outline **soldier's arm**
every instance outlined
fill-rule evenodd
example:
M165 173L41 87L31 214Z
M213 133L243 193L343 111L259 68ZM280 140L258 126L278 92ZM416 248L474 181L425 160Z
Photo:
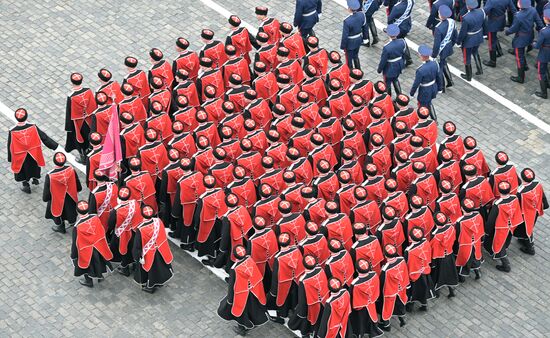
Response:
M293 23L294 26L297 27L299 26L301 21L302 15L302 6L300 0L297 0L296 2L295 13Z
M344 21L342 34L340 48L341 50L345 50L347 46L347 42L349 33L349 29L346 24Z
M37 130L40 138L43 144L47 147L52 150L54 150L59 146L57 142L56 142L52 139L45 133L42 131L37 127Z
M11 144L11 130L8 134L7 146L7 150L8 162L11 162L11 150L10 152Z

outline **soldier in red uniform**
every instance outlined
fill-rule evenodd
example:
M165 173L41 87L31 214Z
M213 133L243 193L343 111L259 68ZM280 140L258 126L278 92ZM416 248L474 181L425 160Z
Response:
M362 185L366 189L367 193L367 198L376 202L376 204L380 206L383 200L388 196L388 192L385 188L385 180L384 176L380 175L377 167L374 163L370 163L365 166L365 171L367 178Z
M241 26L241 19L235 15L231 15L228 20L231 32L227 37L225 44L228 45L232 45L236 47L238 55L245 58L245 59L249 65L251 61L249 53L251 52L252 46L259 47L255 41L254 37L250 33L247 28Z
M350 216L350 220L354 223L361 223L365 224L370 234L375 234L376 231L382 220L380 210L378 205L375 201L371 199L367 199L368 193L364 187L358 186L354 191L354 195L358 203L351 209Z
M121 90L124 96L124 100L119 103L118 108L118 112L121 114L127 112L133 115L136 121L143 125L148 116L144 105L142 100L138 96L134 94L135 90L131 84L127 83L123 83Z
M178 180L177 185L176 192L171 210L171 215L176 221L176 225L173 232L169 233L169 237L181 239L180 248L191 252L194 251L194 245L196 238L196 229L198 225L198 219L195 215L197 208L197 200L206 191L203 181L203 175L200 171L192 170L192 161L188 158L184 158L179 161L180 166L183 171L183 176Z
M310 221L306 223L305 228L306 233L307 237L299 243L300 250L301 250L304 256L309 255L315 257L316 261L320 266L324 268L326 262L330 255L328 247L328 242L326 238L320 231L318 224Z
M243 79L240 75L236 74L232 74L229 78L229 83L227 88L228 88L224 96L225 100L233 103L235 107L234 109L235 113L241 113L246 105L246 103L244 95L246 91L251 88L247 85L243 85Z
M350 321L350 316L352 309L350 294L339 279L335 278L330 278L328 282L328 287L330 292L330 296L327 300L323 311L317 337L351 337L353 332Z
M305 127L305 120L299 116L295 116L292 118L291 125L295 133L291 136L290 136L288 141L289 149L295 148L294 149L298 150L298 156L303 157L310 153L315 147L310 140L313 133L312 129Z
M314 255L304 254L303 259L303 264L305 268L305 272L300 279L298 289L298 303L294 312L289 321L288 325L291 330L299 330L302 336L309 336L318 330L325 303L329 296L328 281L325 273L322 268L318 263L318 259Z
M453 159L453 154L451 150L447 149L443 149L439 154L440 162L441 164L439 165L434 173L434 176L438 182L442 182L444 180L448 181L451 185L451 190L457 192L458 192L463 182L463 180L459 162Z
M524 218L524 222L518 226L514 234L522 246L520 250L525 253L531 255L535 254L533 234L537 219L544 214L544 210L548 209L549 205L541 183L535 180L535 174L533 170L528 167L521 172L522 186L521 184L517 191L517 196L519 200Z
M278 75L282 74L287 75L290 77L292 83L298 85L303 81L304 77L301 65L298 59L292 57L291 52L289 49L283 46L280 46L277 51L278 66L275 69L275 73Z
M174 138L168 143L168 147L178 150L180 155L180 159L185 157L190 158L197 152L197 147L192 133L188 132L184 132L184 126L182 122L178 121L174 121L172 124L172 130L174 134Z
M191 132L195 130L200 122L197 119L197 117L201 117L201 121L207 121L209 116L201 107L194 107L189 105L189 101L185 95L177 95L174 101L175 110L172 115L172 120L176 122L176 121L182 123L182 132ZM161 122L164 123L165 119Z
M327 105L331 110L334 116L340 118L344 118L352 111L353 107L351 103L350 98L342 85L342 82L338 79L334 78L328 83L328 87L330 91L330 95L327 99Z
M367 128L364 135L365 143L367 143L370 139L370 135L377 133L381 135L384 139L384 144L389 145L394 138L392 127L389 119L384 118L384 113L382 109L378 107L372 107L370 112L372 120L371 124Z
M159 136L156 130L148 127L145 132L146 144L139 148L138 155L141 160L141 166L142 170L146 171L150 175L156 190L158 194L160 191L160 181L162 177L162 170L169 162L167 151L163 143L159 140Z
M266 323L268 320L266 305L266 297L262 282L262 273L257 264L252 257L246 254L246 250L242 245L238 245L233 249L232 253L236 261L229 272L228 289L227 295L220 302L217 312L220 317L226 320L234 320L239 324L233 329L239 336L245 336L247 332L255 327Z
M156 100L162 105L162 109L167 112L171 109L172 91L164 87L164 83L161 77L157 76L154 76L150 78L150 83L152 91L148 98L148 103L146 107L150 112L154 109L153 104Z
M201 68L200 68L196 82L197 91L198 91L203 102L207 101L207 98L211 98L206 93L206 89L208 86L212 86L214 90L214 97L222 97L225 91L223 76L221 69L214 66L214 62L211 58L207 57L201 57L199 62ZM225 51L223 51L223 52L225 56Z
M348 117L352 119L355 122L357 129L360 133L364 133L369 125L372 123L372 119L370 113L369 107L365 103L364 99L361 96L353 94L351 97L351 102L353 109L349 112Z
M266 99L259 97L256 91L252 89L247 89L244 94L245 102L245 106L243 109L243 117L246 119L251 119L255 122L258 127L262 129L266 132L269 130L269 125L271 121L272 116L268 101ZM255 127L251 132L256 129Z
M209 58L213 63L213 68L219 68L227 61L227 57L224 50L224 46L222 42L218 40L214 40L214 32L209 29L203 29L201 32L201 40L204 44L199 53L199 58Z
M418 124L414 125L411 132L416 136L421 137L422 141L422 147L431 147L434 152L436 151L436 146L438 135L437 123L433 120L429 118L429 110L425 107L420 107L417 112L419 119Z
M371 268L369 262L364 259L358 259L355 264L355 268L357 272L357 278L354 279L350 288L351 299L352 303L351 326L354 335L358 337L376 337L380 336L384 333L378 326L378 314L376 309L376 305L380 297L380 282L378 274Z
M97 278L99 283L103 278L103 274L113 269L109 261L114 257L109 247L105 235L105 231L97 215L88 213L88 203L85 201L79 201L75 208L79 215L78 221L75 224L75 228L72 235L71 257L74 267L74 277L85 276L79 281L82 286L93 287L93 278Z
M410 139L413 135L408 131L408 127L406 123L402 121L397 121L392 127L395 133L395 137L388 146L392 155L392 159L396 165L400 163L397 159L397 155L400 151L404 151L408 159L408 154L412 153L413 148L410 144Z
M216 180L216 186L224 190L226 189L228 185L234 180L233 173L234 165L230 162L226 162L227 155L224 149L220 147L215 147L213 154L217 162L209 168L208 171Z
M462 167L465 178L465 182L461 188L459 194L459 199L464 201L464 198L468 198L475 202L475 210L479 211L483 218L487 220L488 209L491 207L491 203L494 201L495 197L493 194L491 186L488 181L484 176L477 176L477 167L471 164L468 164Z
M175 85L172 91L172 97L171 101L172 103L171 112L184 107L180 107L177 103L178 96L183 95L187 100L188 105L192 107L196 107L200 106L199 93L196 86L195 81L189 78L189 74L186 70L182 69L177 69L175 76ZM197 59L197 67L199 66L199 62Z
M223 111L226 113L226 117L220 121L218 128L221 132L222 127L230 127L234 132L236 138L241 139L245 137L247 133L244 127L244 119L242 115L236 110L236 106L233 102L229 101L225 101L222 106Z
M188 40L180 36L176 41L176 51L178 52L178 56L174 60L172 64L172 70L174 71L174 75L177 76L178 70L183 70L187 73L190 80L194 81L197 77L199 69L199 59L197 53L188 49L190 44Z
M194 127L191 133L196 140L202 137L208 141L208 146L217 147L220 143L220 139L219 130L223 129L219 123L217 127L214 122L208 120L210 115L206 112L202 110L198 110L193 119L190 115L189 118L192 121L190 127ZM190 156L194 156L196 154L191 152ZM180 115L179 114L175 116L176 120ZM225 117L225 112L223 112L223 113ZM227 128L232 129L229 127L225 127Z
M247 86L251 84L251 76L249 67L249 63L244 57L239 55L237 50L235 46L229 44L225 46L225 52L228 56L228 60L223 64L222 68L224 80L225 87L231 87L230 84L231 83L230 79L233 74L240 76L243 84Z
M392 167L392 163L391 154L389 149L384 143L384 137L377 133L371 134L370 142L371 148L365 159L365 163L375 163L378 169L378 173L387 179L390 177Z
M376 236L368 234L367 227L364 223L353 223L353 229L356 241L355 242L350 250L350 255L357 266L357 262L364 260L369 264L369 268L376 273L379 274L381 270L381 264L384 259L380 243Z
M287 233L290 237L292 245L298 245L306 237L306 233L305 228L306 222L301 212L292 212L292 205L289 201L281 200L278 204L278 209L281 214L281 217L278 221L273 228L276 234Z
M277 74L277 83L279 87L279 90L275 98L274 103L282 105L285 109L283 113L293 114L298 107L299 107L299 103L296 99L300 89L296 84L292 83L289 75L285 74Z
M301 90L309 94L309 101L314 102L319 106L324 106L328 97L327 88L326 90L325 84L321 76L319 76L317 69L313 65L309 64L304 67L304 73L305 77L303 82L301 84Z
M254 70L256 74L256 78L254 79L252 84L252 88L257 91L258 97L265 99L272 103L275 103L277 94L279 90L279 88L276 75L273 72L267 71L267 65L263 62L255 62L254 66Z
M320 225L327 233L327 237L329 241L332 239L337 239L342 243L346 250L350 250L353 244L353 233L352 224L348 215L339 211L338 204L332 201L328 201L325 205L325 208L328 214L328 218Z
M454 247L454 252L456 256L456 265L458 269L458 274L459 282L464 282L466 276L470 275L471 270L474 270L476 280L481 279L480 269L483 261L482 250L482 239L484 235L484 221L479 212L475 211L475 205L473 200L466 198L462 201L462 208L464 213L455 223L456 234L457 240Z
M170 141L173 137L172 126L172 122L169 115L166 110L165 106L161 102L157 101L153 101L151 107L152 115L147 119L145 124L145 128L150 129L154 129L158 133L158 137L161 142L166 146Z
M412 152L409 156L409 158L412 163L423 162L426 172L433 174L436 170L438 166L437 157L435 152L431 146L422 147L422 138L415 135L410 138L410 144L412 148Z
M502 264L495 266L499 271L508 272L512 271L507 256L507 249L511 241L512 236L520 224L524 222L521 205L516 195L511 194L511 184L505 181L501 181L498 185L499 193L500 197L493 204L485 224L485 230L486 236L484 240L484 247L494 259L500 259Z
M65 150L69 152L76 149L80 155L79 162L84 163L87 150L89 146L89 136L91 124L91 116L97 107L94 95L90 88L82 87L83 76L79 73L71 73L72 92L67 96L65 130L67 134L65 146Z
M126 171L128 171L128 162L131 157L137 156L139 148L145 144L145 133L143 128L140 123L134 122L134 118L132 114L128 112L124 112L120 114L120 120L122 129L120 133L122 156L123 159L122 164ZM129 172L123 172L123 177L129 174Z
M96 93L103 92L107 95L107 104L111 105L112 104L117 104L121 102L123 98L123 96L120 90L120 84L116 80L112 80L112 75L110 71L102 67L98 73L98 77L100 81L101 85L96 91Z
M197 140L197 148L198 148L197 152L193 155L192 159L194 163L194 169L202 173L203 175L207 173L209 168L216 162L216 160L213 154L213 150L207 137L203 135L201 135L196 138Z
M424 203L424 199L418 195L412 195L410 201L411 211L405 216L404 225L404 230L408 233L414 227L418 227L422 228L426 238L431 240L431 234L433 229L435 225L432 212Z
M138 157L134 157L129 160L130 175L125 178L124 184L130 189L132 197L137 200L141 204L146 204L150 206L155 210L159 210L158 209L155 193L156 194L155 184L154 184L150 174L146 171L141 171L142 163Z
M32 181L33 185L37 185L41 176L41 167L45 166L45 162L42 151L42 143L54 151L59 145L50 138L35 125L27 122L28 114L25 108L18 108L15 113L15 117L17 124L9 130L7 145L8 151L8 160L11 164L11 168L16 182L22 182L21 190L29 195L31 191L29 182Z
M407 290L410 284L408 269L405 259L399 255L396 247L390 243L383 246L383 251L387 261L383 267L380 276L380 280L382 299L382 306L380 328L385 331L391 331L390 320L393 315L397 315L401 326L406 325L405 316L405 305L408 301Z
M363 171L359 162L355 158L355 152L350 148L346 147L342 149L341 156L341 164L339 170L340 171L346 170L351 176L351 182L357 185L361 184L364 180L364 176Z
M335 199L336 193L340 188L338 179L336 174L331 169L330 163L326 159L321 159L316 166L319 173L311 184L314 190L314 195L327 201L332 201Z
M351 181L351 174L346 170L339 170L337 174L338 179L340 183L340 188L337 192L335 197L335 201L338 205L341 212L349 216L350 209L357 204L354 194L354 188L358 186Z
M107 132L108 128L111 118L112 110L111 111L112 104L108 103L108 97L105 92L97 92L95 96L97 105L97 109L93 113L91 117L91 121L90 128L91 133L99 133L102 137L104 139Z
M455 258L453 254L453 247L456 240L456 231L454 226L449 222L449 218L444 213L437 213L434 215L436 227L432 234L432 238L430 242L432 249L432 277L435 287L436 297L439 297L440 289L446 286L449 291L448 298L455 297L454 289L458 284L458 276L456 268Z
M497 163L497 167L490 173L489 178L489 183L491 184L495 198L499 198L500 194L498 188L498 184L503 181L509 182L511 188L510 192L515 195L521 181L517 172L516 168L513 164L509 163L509 159L507 154L503 151L499 151L495 156L495 160Z
M418 113L414 108L409 106L410 98L405 94L399 94L395 99L396 111L394 116L391 118L391 123L395 130L396 122L403 121L406 126L406 132L410 132L413 128L419 121Z
M427 311L427 300L434 298L434 285L430 274L432 269L430 265L432 259L430 242L425 238L423 229L419 227L413 227L409 232L409 239L411 243L405 250L404 257L406 261L409 274L410 284L408 291L408 302L405 309L409 312L413 310L414 304L417 301L420 305L419 311Z
M296 183L296 174L291 170L288 169L283 172L283 179L286 185L286 189L281 192L281 198L286 201L290 202L292 207L292 212L299 212L303 211L307 203L306 199L301 195L301 188L305 187L304 183Z
M374 86L372 81L363 78L364 74L360 69L352 69L350 72L350 85L348 89L349 96L357 95L361 97L365 103L370 102L374 95L373 90L374 90Z
M230 183L227 187L227 191L232 193L236 195L239 199L238 203L242 206L247 209L250 214L253 212L253 205L257 202L256 189L253 179L247 176L246 169L239 165L233 166L233 171L234 181Z
M249 252L251 256L258 266L262 275L264 289L268 290L271 286L272 272L275 256L278 253L279 249L277 237L271 227L266 227L267 224L264 218L260 216L257 216L252 219L252 223L254 227L254 233L251 235L247 244L247 252Z
M111 235L109 246L114 256L112 261L121 264L117 271L125 276L129 276L134 267L135 263L132 254L133 241L137 228L143 221L140 205L135 199L131 198L131 190L124 186L118 190L118 204L110 212L108 222L108 227L107 234Z
M412 182L408 192L409 196L416 195L421 196L425 203L432 211L435 210L436 201L439 195L438 190L437 183L435 179L433 174L426 172L427 170L425 164L422 162L413 162L413 170L417 175L416 179Z
M334 148L329 144L325 143L325 139L321 134L317 133L313 133L310 137L310 142L314 148L309 154L308 158L311 163L313 170L314 175L317 176L323 172L319 170L319 164L323 161L328 162L328 171L332 170L336 167L338 163L338 159L334 151Z
M326 77L326 83L329 84L333 79L337 79L342 83L343 91L347 91L350 85L350 70L347 64L342 62L340 53L336 51L331 51L328 55L329 66Z
M155 212L152 207L145 205L141 208L141 213L143 217L143 221L137 228L133 243L132 254L136 262L139 262L138 267L134 273L134 280L141 285L143 291L153 294L159 288L165 285L173 277L173 272L171 264L173 260L173 256L167 238L164 223L157 217L155 217Z
M277 19L267 17L268 11L268 7L258 6L255 10L256 17L260 23L260 28L259 26L258 31L267 33L269 37L268 43L273 44L277 44L280 39L280 33L279 31L280 25Z
M322 121L320 116L318 112L320 107L316 103L312 101L309 94L304 91L300 91L297 96L297 98L301 105L297 110L295 115L304 119L305 123L305 127L310 129L314 128Z
M307 221L311 221L317 224L321 224L323 222L328 218L328 214L325 209L326 201L322 198L316 198L312 187L305 187L301 189L302 196L309 202L303 210L304 216Z
M290 59L302 59L306 54L306 52L303 39L299 31L292 32L293 27L289 22L284 22L280 24L279 32L281 36L280 41L280 45L286 47L290 52Z
M44 184L43 195L43 201L47 203L45 215L45 219L52 219L56 225L51 228L56 232L65 233L65 220L70 225L74 224L76 220L76 206L78 199L78 193L82 188L76 172L72 166L66 164L66 156L60 152L56 152L53 157L53 161L55 165L54 169L50 170L46 176Z
M105 232L106 230L107 232L109 215L111 211L117 204L118 186L113 182L109 181L109 177L104 172L99 169L96 169L93 174L95 179L98 184L92 192L91 190L88 201L89 212L98 215Z
M180 159L180 154L178 150L170 147L168 154L169 163L162 169L160 190L158 199L160 204L159 209L159 215L165 225L173 228L174 220L171 216L171 209L174 204L178 187L177 183L181 177L185 174L179 163Z
M379 241L382 247L384 247L388 244L392 244L396 248L399 255L402 255L406 242L406 238L404 232L404 228L400 220L396 217L396 213L394 208L390 206L386 206L381 213L383 218L383 222L377 229L375 234Z
M456 126L452 121L448 121L444 123L443 130L446 136L444 140L440 142L439 153L440 153L444 150L450 150L452 153L452 160L459 161L463 157L465 152L464 143L462 137L456 133Z
M225 196L225 202L228 208L227 212L223 215L219 250L214 266L218 268L224 268L227 272L237 260L233 253L235 248L239 246L244 246L247 242L252 229L252 220L248 211L245 207L239 204L239 198L236 194L230 193Z
M318 133L319 133L324 137L325 141L331 145L335 154L340 154L341 150L341 141L344 135L344 131L341 122L341 120L336 117L332 116L330 108L326 107L322 107L319 112L319 114L322 118L322 122L316 127ZM351 147L352 150L354 150L356 158L358 156L355 148ZM356 143L361 144L361 141ZM345 143L352 143L349 141ZM364 148L364 142L363 145Z
M162 79L163 84L162 89L167 89L169 92L172 89L174 80L174 72L171 65L168 61L164 59L164 56L161 50L157 48L152 48L149 52L150 59L152 64L148 75L149 83L152 83L153 77L158 77Z
M288 233L284 232L278 236L278 242L281 250L276 254L273 266L273 273L269 295L274 301L277 312L277 320L279 321L283 318L288 317L290 309L294 310L298 302L298 289L299 281L304 272L303 257L298 247L292 244L291 237Z
M127 68L128 73L124 79L124 83L130 84L132 86L133 90L132 96L137 96L141 100L144 107L147 105L148 99L147 99L151 92L149 83L148 76L143 70L137 69L138 61L135 57L129 56L125 58L124 64Z
M408 154L404 150L400 150L395 157L396 161L396 166L392 169L391 174L391 178L395 179L398 185L398 189L403 192L408 193L411 183L415 180L416 176L413 170L413 165L408 158Z
M257 179L265 172L261 164L262 156L259 151L254 151L252 143L249 138L244 138L246 139L241 140L240 145L243 152L236 160L236 165L241 166L245 169L246 175L256 184Z
M328 240L328 245L330 252L330 257L326 260L325 271L328 278L336 278L342 281L342 284L346 287L350 286L355 272L354 267L354 263L349 253L345 248L341 241L335 238L333 238Z
M440 197L436 201L434 212L441 212L445 214L449 219L453 225L462 215L460 200L457 195L457 194L452 191L453 186L448 180L443 180L439 182Z
M375 107L379 108L382 112L382 117L390 121L393 117L395 113L395 108L392 100L391 93L386 84L382 81L377 81L374 86L374 96L371 102L371 109L375 108Z
M488 177L490 170L484 155L482 151L477 148L477 141L471 136L467 136L464 140L465 153L460 160L461 164L461 168L468 164L471 164L475 166L479 174L485 177Z
M388 196L383 200L381 204L381 208L388 206L392 206L395 210L399 219L403 222L407 213L409 212L409 205L408 201L407 196L404 192L397 190L398 186L397 182L394 179L390 178L385 181L384 186L388 192Z
M197 201L197 208L195 213L199 218L197 229L197 241L196 246L199 256L208 256L201 261L206 265L213 265L219 245L219 240L221 233L221 220L223 216L227 211L227 206L224 199L225 195L222 189L216 187L216 179L211 175L205 175L203 179L203 183L206 189Z
M267 68L263 71L271 71L276 68L279 62L277 56L277 52L278 46L275 44L269 43L269 35L264 32L258 32L256 39L259 48L255 54L254 59L255 66L256 68L256 63L261 62Z
M319 48L319 39L315 36L309 36L306 41L307 47L309 51L303 58L304 69L309 65L313 65L313 69L318 70L317 72L319 77L322 77L326 75L328 68L328 52L323 48Z

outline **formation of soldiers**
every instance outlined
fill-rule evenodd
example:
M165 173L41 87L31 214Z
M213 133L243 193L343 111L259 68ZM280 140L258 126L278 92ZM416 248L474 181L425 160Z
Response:
M235 14L228 18L231 32L224 42L215 39L213 30L203 29L200 36L204 46L197 52L190 50L187 38L176 39L177 57L170 63L159 48L150 49L150 69L141 71L137 57L125 58L128 74L119 84L105 68L97 74L102 85L95 91L82 86L83 75L71 73L72 93L67 97L66 151L77 150L86 168L85 185L90 189L88 200L79 200L80 179L62 151L54 153L54 169L46 174L43 199L47 204L45 217L54 221L55 232L66 233L66 226L74 226L71 256L82 284L90 287L117 263L117 270L128 277L132 273L144 291L152 293L172 277L172 254L165 235L181 240L181 249L198 252L204 263L228 271L228 296L222 300L217 313L224 319L237 321L239 335L270 319L315 337L377 336L390 329L390 317L398 316L401 326L406 324L404 315L418 303L422 312L445 286L454 298L455 288L473 272L478 280L484 255L502 260L497 269L508 273L511 269L506 250L515 236L523 253L534 255L534 226L548 205L543 189L530 168L518 171L502 150L495 155L496 167L492 172L474 137L461 137L452 121L442 123L444 138L438 142L439 131L431 101L446 77L448 86L452 83L444 58L452 53L437 48L440 62L432 61L435 49L422 45L418 51L424 64L418 69L411 96L418 92L418 108L410 106L410 97L401 92L398 76L411 58L404 39L410 27L411 2L390 3L388 34L392 39L384 48L379 68L386 81L371 81L363 77L356 51L362 43L376 44L377 34L371 17L363 21L361 34L352 29L355 16L367 13L375 1L348 1L350 27L342 41L347 60L338 52L322 49L312 30L321 12L320 1L301 1L293 25L268 17L268 8L255 8L260 24L258 35L252 36ZM59 146L29 121L25 108L16 110L17 125L9 131L8 149L13 171L24 192L31 193L30 183L37 184L44 161L41 144L55 150ZM119 114L122 161L114 178L101 168L101 155L113 114ZM454 26L451 9L437 2L440 24L430 23L429 27ZM475 48L462 41L465 56L479 58ZM442 43L449 40L448 33L438 35Z

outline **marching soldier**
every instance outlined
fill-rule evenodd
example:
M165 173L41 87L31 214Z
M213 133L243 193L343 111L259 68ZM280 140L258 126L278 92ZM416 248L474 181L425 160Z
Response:
M133 88L132 96L136 96L141 99L144 107L146 107L148 103L148 98L151 92L148 76L143 70L137 69L138 61L135 57L129 56L125 58L124 64L127 68L128 73L124 79L124 83L130 84Z
M525 72L528 68L525 56L525 49L533 44L534 36L533 25L539 32L544 26L541 19L535 9L531 7L531 0L519 0L518 3L519 7L519 11L515 14L512 26L505 31L506 36L507 35L515 34L512 43L513 50L515 55L518 74L517 76L511 76L510 78L513 82L522 83L524 82Z
M517 10L513 0L487 0L483 9L486 15L486 31L488 40L489 60L484 60L483 64L489 67L496 67L497 58L503 55L501 46L497 34L502 31L503 31L506 24L506 13L508 12L515 16Z
M241 26L242 21L237 15L231 15L228 20L230 27L231 32L226 39L225 45L231 45L235 46L238 56L244 58L249 65L251 61L249 53L251 52L252 46L259 47L256 43L254 38L249 32L247 28Z
M405 58L407 49L405 40L397 38L399 34L399 26L390 23L387 28L387 33L390 37L390 41L384 45L378 67L377 72L383 74L388 93L391 97L391 85L393 84L396 94L397 95L401 94L401 88L399 80L399 76L406 65L403 58Z
M476 66L477 72L474 74L479 75L483 74L481 61L478 50L483 41L483 26L485 18L485 14L482 9L477 8L479 5L477 0L466 0L466 5L468 9L468 12L462 16L462 22L460 31L456 43L462 47L465 69L465 73L461 73L461 77L467 81L471 81L472 77L472 72L471 59L473 56Z
M315 31L314 33L313 28L318 21L322 13L322 0L296 0L296 5L293 24L296 27L298 27L300 33L304 40L305 40L311 35L315 36Z
M417 98L419 107L425 107L429 109L431 118L436 121L437 117L432 101L436 97L439 90L442 86L440 74L440 69L438 64L435 60L430 60L430 56L432 55L432 49L425 45L420 45L418 49L423 64L418 68L417 68L414 82L410 91L410 96L414 96L418 88L418 94Z
M256 17L260 23L260 27L258 29L259 32L263 32L268 35L268 39L267 43L275 45L279 43L280 37L280 24L278 20L274 18L267 17L268 11L268 7L258 6L255 10Z
M377 12L380 7L381 3L377 0L363 0L362 3L362 9L365 15L366 20L366 24L369 28L364 31L365 35L363 37L363 43L368 47L372 46L378 43L378 35L376 26L374 20L373 15ZM372 40L369 34L369 30L372 36Z
M548 69L548 62L550 62L550 8L546 8L544 11L544 21L546 25L544 28L539 31L539 34L534 48L539 49L537 57L537 69L539 82L541 90L540 92L535 92L535 95L544 99L548 99L548 87L550 87L549 81L550 81Z
M17 182L22 182L21 190L29 195L31 192L30 183L31 180L33 185L38 185L41 174L41 167L45 166L45 162L42 151L42 143L52 150L57 148L58 144L50 138L35 125L27 122L28 114L25 108L18 108L15 113L17 124L9 130L7 145L8 151L8 162L11 162L11 170L14 174L14 177Z
M412 27L412 20L411 16L415 1L413 0L399 0L391 9L387 18L387 24L396 24L399 28L399 33L398 38L405 38L408 34ZM405 55L405 66L412 64L412 60L408 46L406 46Z
M65 128L67 135L65 146L65 150L69 152L76 149L80 156L79 163L84 163L89 146L89 136L91 125L91 115L97 108L94 94L90 88L82 87L83 76L79 73L71 73L72 92L67 98Z
M450 9L455 7L455 0L436 0L430 7L430 13L425 26L433 32L439 23L443 20L440 15L441 15L441 10L440 12L441 7L445 6ZM449 10L449 14L444 18L454 18L453 12Z
M368 28L364 12L362 11L358 0L347 0L347 9L350 14L344 19L343 26L343 30L341 40L340 49L344 51L346 58L346 62L350 70L353 69L360 69L359 49L363 41L365 41L368 34Z
M176 76L178 70L182 70L186 71L188 75L190 80L195 80L198 74L199 68L199 59L197 53L193 51L188 50L190 44L188 40L180 36L176 41L176 50L179 54L174 60L172 65L172 69L174 73L174 76Z
M82 188L76 172L72 166L66 164L66 156L60 152L56 152L53 159L55 167L46 175L43 192L43 201L47 203L45 218L54 220L55 225L51 229L56 232L65 233L65 220L71 225L75 223L77 217L76 213L78 197L78 193Z
M441 5L439 8L439 17L441 21L434 27L434 41L432 51L432 58L436 59L439 55L439 67L444 77L442 88L443 92L445 87L449 87L453 86L452 76L449 70L446 59L451 56L454 52L453 50L456 43L458 34L455 21L452 17L452 10L446 5Z

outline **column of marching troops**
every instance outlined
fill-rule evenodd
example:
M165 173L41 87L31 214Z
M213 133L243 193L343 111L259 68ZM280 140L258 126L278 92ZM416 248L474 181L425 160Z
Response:
M215 39L213 30L201 30L203 46L198 53L190 50L186 38L176 39L177 58L170 64L158 48L150 49L151 68L147 71L140 70L135 56L124 59L128 73L120 85L106 68L98 72L101 85L96 92L82 86L83 76L74 72L70 78L73 89L67 100L65 151L77 150L86 166L85 182L90 191L88 201L77 199L82 187L77 174L60 150L53 157L55 168L46 175L43 198L47 203L46 218L55 221L54 232L66 233L66 225L74 225L71 253L75 276L84 276L80 283L91 288L116 261L120 274L131 275L150 294L172 277L172 256L164 227L170 228L169 236L180 239L182 250L197 251L205 263L228 271L228 296L222 300L217 313L224 319L237 321L240 335L270 319L300 331L303 336L315 335L320 337L377 336L390 329L390 319L395 314L405 326L405 314L418 302L421 311L427 311L427 301L447 286L449 298L472 271L479 280L483 245L490 257L501 260L498 270L510 272L507 250L513 236L517 238L523 252L534 256L533 231L537 219L548 206L542 187L529 167L519 173L502 150L495 155L497 167L491 171L473 136L460 137L453 122L443 123L444 139L438 142L438 127L429 106L419 98L419 108L410 107L410 97L400 92L398 80L382 65L386 82L365 79L361 70L343 61L339 52L323 50L311 29L298 20L299 30L268 16L267 7L255 8L262 25L254 38L234 15L229 18L231 32L224 43ZM41 144L56 150L59 145L27 120L27 111L21 107L14 113L18 124L9 131L8 151L12 169L24 192L31 193L30 183L37 184L43 159ZM119 111L123 159L116 182L99 168L102 149L113 111ZM387 28L402 54L407 50L396 24ZM385 47L382 58L391 64L397 56ZM431 51L421 50L422 60L428 60ZM350 0L349 7L355 14L358 4ZM358 59L345 48L350 62ZM266 310L276 310L276 316L270 316ZM424 77L416 84L423 89ZM398 93L391 97L392 84ZM251 60L252 47L258 48Z

